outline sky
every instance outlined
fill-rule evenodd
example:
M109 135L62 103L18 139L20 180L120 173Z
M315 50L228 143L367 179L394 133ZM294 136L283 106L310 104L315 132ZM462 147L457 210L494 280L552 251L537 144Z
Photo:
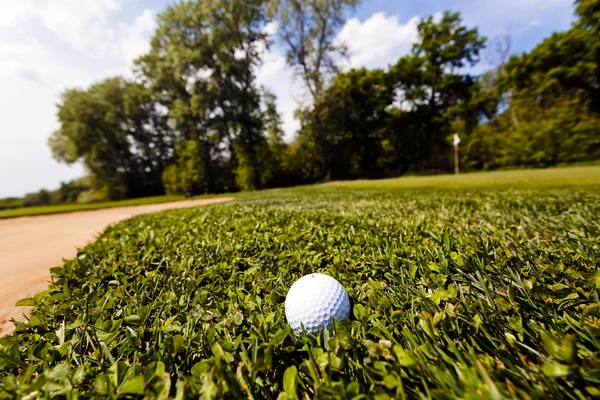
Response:
M55 189L62 183L86 174L82 166L61 164L53 159L47 143L48 138L59 126L56 116L57 106L64 91L71 88L85 88L95 82L116 75L131 76L132 60L149 50L149 41L156 27L156 16L174 1L162 0L0 0L0 197L19 196L44 188ZM481 34L488 37L509 33L512 39L512 52L516 54L528 51L552 32L566 30L574 20L572 0L365 0L351 13L337 36L349 46L351 56L346 67L385 68L407 53L417 38L416 28L420 18L437 14L445 10L459 11L466 26L479 28ZM283 48L276 43L265 55L257 76L258 81L278 96L278 108L282 116L286 139L292 139L299 125L292 114L303 98L300 81L286 65Z

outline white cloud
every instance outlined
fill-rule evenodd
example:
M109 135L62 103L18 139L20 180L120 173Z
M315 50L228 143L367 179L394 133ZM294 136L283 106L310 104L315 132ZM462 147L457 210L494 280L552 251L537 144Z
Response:
M107 16L111 13L117 11L121 8L123 0L21 0L3 3L1 7L0 27L23 24L41 25L62 41L78 51L85 52L89 55L94 55L98 52L106 51L115 33L107 22Z
M295 80L293 71L287 66L285 57L280 50L274 49L269 50L261 49L262 55L262 64L256 71L257 79L258 83L266 88L277 96L277 104L278 110L282 118L282 123L286 141L291 140L299 128L299 123L294 117L294 111L299 106L295 96L302 91L301 87ZM275 21L266 25L263 31L273 39L278 29L279 24Z
M150 48L150 41L149 39L157 27L156 18L156 13L151 10L144 10L135 20L131 25L122 24L121 29L122 33L120 41L121 54L127 66L131 65L132 61L139 56L147 52Z
M60 2L47 2L44 7L36 8L45 26L62 40L70 45L76 50L85 52L89 55L93 56L107 51L114 37L114 31L106 23L106 14L118 9L121 5L116 0L110 1L84 0L64 0Z
M345 42L350 52L350 67L386 67L408 52L418 37L417 26L420 20L418 17L414 17L405 24L401 23L397 16L387 16L379 11L363 22L355 18L348 20L336 38Z
M84 174L81 165L69 166L58 163L52 159L47 143L47 138L58 126L56 115L56 105L60 100L60 93L68 88L84 88L94 82L116 74L127 74L132 60L148 49L150 37L156 26L154 10L140 10L126 20L120 13L125 0L16 0L0 2L0 84L3 94L0 99L0 172L0 196L19 195L44 188L54 188L61 182Z
M271 21L267 23L263 29L263 32L272 37L272 36L276 34L279 28L279 22L277 21Z
M31 4L24 1L14 1L12 2L5 2L2 6L2 12L0 12L0 29L8 25L13 25L15 20L26 12L31 8Z
M534 27L541 26L543 23L541 19L542 18L537 17L533 19L532 19L529 24L529 27Z

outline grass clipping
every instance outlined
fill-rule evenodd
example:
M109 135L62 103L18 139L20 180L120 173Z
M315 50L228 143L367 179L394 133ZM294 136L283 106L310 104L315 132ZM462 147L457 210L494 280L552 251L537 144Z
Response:
M96 242L81 250L77 257L52 270L54 281L48 291L20 303L35 306L30 322L19 324L14 335L0 339L0 398L146 397L151 398L422 398L590 398L600 395L600 324L599 311L600 197L597 190L554 189L485 191L354 191L323 188L250 195L235 203L140 216L108 229ZM295 336L287 325L283 305L288 288L297 278L312 272L328 273L343 283L353 302L353 317L339 322L334 332L318 336Z

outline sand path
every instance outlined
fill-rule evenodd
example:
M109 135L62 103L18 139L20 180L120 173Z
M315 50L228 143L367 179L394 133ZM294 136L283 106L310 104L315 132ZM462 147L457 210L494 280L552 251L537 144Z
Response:
M233 200L230 196L210 199L188 200L166 203L123 207L49 215L23 217L8 219L0 219L0 337L13 331L14 326L9 319L25 320L24 314L30 311L30 307L14 307L15 303L23 298L32 297L47 288L50 278L50 268L60 265L64 259L72 258L77 255L77 250L96 238L108 225L124 220L136 215L177 208L192 207Z

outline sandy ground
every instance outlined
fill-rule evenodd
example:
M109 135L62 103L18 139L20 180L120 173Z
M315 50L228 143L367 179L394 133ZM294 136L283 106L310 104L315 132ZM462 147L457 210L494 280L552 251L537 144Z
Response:
M11 318L21 321L25 320L25 315L30 312L30 307L14 307L15 303L24 298L31 297L46 289L50 280L49 269L62 264L63 259L69 259L76 256L77 250L96 238L108 225L141 214L176 208L191 207L232 200L234 198L221 198L189 200L168 203L122 207L49 215L0 219L0 336L12 332L14 325L10 322Z

